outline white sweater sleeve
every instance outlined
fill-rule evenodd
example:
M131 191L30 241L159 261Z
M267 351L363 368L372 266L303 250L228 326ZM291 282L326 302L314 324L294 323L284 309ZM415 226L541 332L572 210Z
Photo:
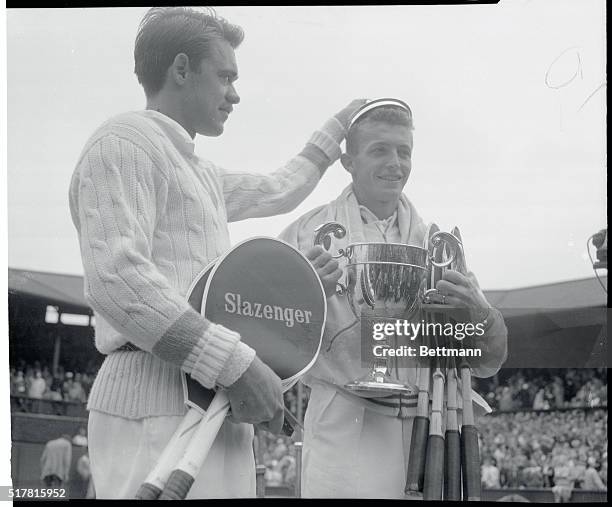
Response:
M72 180L70 198L72 217L78 232L85 275L85 295L92 307L115 328L137 346L180 367L208 389L223 381L225 386L234 382L254 357L254 351L240 341L239 334L209 321L191 308L187 300L174 289L152 261L151 246L157 214L164 211L157 208L157 198L164 193L165 180L161 161L153 159L155 152L137 138L106 132L90 143L80 160Z
M277 170L269 174L260 174L248 172L230 172L218 167L229 222L252 218L263 217L290 212L294 209L312 192L326 168L339 158L341 152L340 145L345 135L345 129L335 117L327 121L320 130L314 132L303 151Z

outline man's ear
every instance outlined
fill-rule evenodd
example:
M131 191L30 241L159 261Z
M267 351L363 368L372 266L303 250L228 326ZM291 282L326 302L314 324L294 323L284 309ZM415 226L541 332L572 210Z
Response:
M343 153L340 158L341 163L347 172L352 173L353 164L352 163L352 157L347 153Z
M176 84L180 86L184 84L190 71L189 58L186 54L182 53L178 53L175 57L173 62L168 70L168 77Z

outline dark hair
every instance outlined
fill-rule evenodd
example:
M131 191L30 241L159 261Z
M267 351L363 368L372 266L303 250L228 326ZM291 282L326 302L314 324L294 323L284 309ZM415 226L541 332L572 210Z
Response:
M414 129L412 115L404 109L397 107L389 106L374 108L369 112L357 120L350 128L346 137L346 149L348 153L354 153L357 151L356 140L357 134L363 125L369 122L380 122L395 125L400 125L405 126L412 130Z
M245 36L241 27L231 24L218 15L210 8L166 7L154 7L147 12L140 23L135 43L134 57L135 63L134 71L147 96L153 96L161 90L164 84L167 71L177 54L182 53L186 54L193 69L199 72L201 61L209 55L212 40L225 39L234 49L239 46Z

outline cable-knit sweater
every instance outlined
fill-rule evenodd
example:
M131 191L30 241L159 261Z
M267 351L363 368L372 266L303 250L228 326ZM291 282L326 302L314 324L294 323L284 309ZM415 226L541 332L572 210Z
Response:
M291 211L312 191L325 168L339 156L339 145L345 133L342 125L334 118L313 135L303 151L273 174L231 173L195 155L193 140L177 122L157 111L147 110L120 115L104 123L89 139L78 161L70 187L70 210L78 233L84 269L85 295L96 315L95 343L98 350L107 355L93 385L88 404L89 409L134 419L157 415L181 415L185 412L180 370L185 371L207 388L231 385L247 369L256 353L241 341L238 333L209 321L191 308L187 300L187 292L193 280L207 265L230 248L227 223L247 218L268 216ZM129 340L143 351L119 352L115 350Z

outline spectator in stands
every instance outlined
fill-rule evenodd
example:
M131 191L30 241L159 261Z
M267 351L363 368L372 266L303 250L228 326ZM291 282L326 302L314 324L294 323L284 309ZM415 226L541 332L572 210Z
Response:
M501 487L500 478L500 472L494 462L489 458L485 458L483 462L481 474L481 480L483 488L490 489L495 489Z
M29 365L27 365L26 368L24 376L26 389L26 395L34 377L34 372L33 368Z
M18 396L25 396L27 393L26 389L26 385L24 375L22 370L18 370L12 382L13 390L12 388L11 394Z
M30 383L28 391L28 396L32 398L42 399L45 392L47 388L46 383L42 376L42 372L40 370L36 370L34 377Z
M69 391L72 387L74 383L74 375L70 370L63 375L64 380L62 384L62 395L64 400L68 400L69 398L68 393Z
M93 499L95 498L95 492L93 487L93 483L91 475L90 461L87 453L84 453L77 461L76 465L77 479L74 484L71 484L71 497Z
M279 461L279 467L282 473L283 477L283 484L291 486L295 486L296 473L296 469L295 448L292 442L287 452Z
M67 394L68 394L67 401L76 401L84 403L88 400L87 399L86 394L81 382L81 373L76 373L74 380L70 386L69 386Z
M570 501L574 485L574 480L571 476L571 470L569 464L568 465L569 460L568 456L564 454L561 454L557 456L553 462L555 476L554 480L555 484L552 489L555 503L566 503Z
M542 467L543 471L543 486L547 488L552 488L554 485L554 468L552 465L551 457L549 456L545 458L544 463Z
M533 408L535 410L543 410L548 409L550 408L547 403L545 399L545 390L544 388L540 388L536 394L535 399L534 397Z
M509 411L513 409L513 402L512 393L509 386L505 386L502 390L501 396L499 402L499 409L503 411Z
M59 401L63 400L62 389L63 381L55 376L52 380L51 385L49 389L45 394L44 398Z
M82 374L81 383L85 392L85 393L88 398L95 376L96 375L90 375L86 372Z
M602 482L606 488L607 489L608 476L608 472L607 455L605 458L601 458L603 459L599 473L600 479L601 477Z
M554 399L554 407L559 408L563 407L565 404L564 395L565 397L565 389L563 380L558 376L553 377L553 383L551 389Z
M42 370L42 376L45 381L47 388L47 390L50 390L52 384L53 378L53 376L49 370L48 366L45 365Z
M72 446L69 435L63 434L61 437L50 441L46 443L41 458L41 478L47 488L60 488L68 480L72 457Z
M283 479L282 472L278 465L278 460L273 459L266 464L266 471L264 476L266 484L266 486L275 487L279 487L283 485Z
M73 437L72 442L74 445L82 447L86 447L88 445L87 432L86 428L84 427L80 427L77 434Z
M597 469L598 467L595 458L591 457L587 461L587 467L584 473L582 484L582 489L589 490L602 491L607 489L602 480L599 474Z
M63 399L61 392L61 387L58 383L54 381L51 386L51 388L47 391L45 393L43 397L46 399L54 401L62 401Z

